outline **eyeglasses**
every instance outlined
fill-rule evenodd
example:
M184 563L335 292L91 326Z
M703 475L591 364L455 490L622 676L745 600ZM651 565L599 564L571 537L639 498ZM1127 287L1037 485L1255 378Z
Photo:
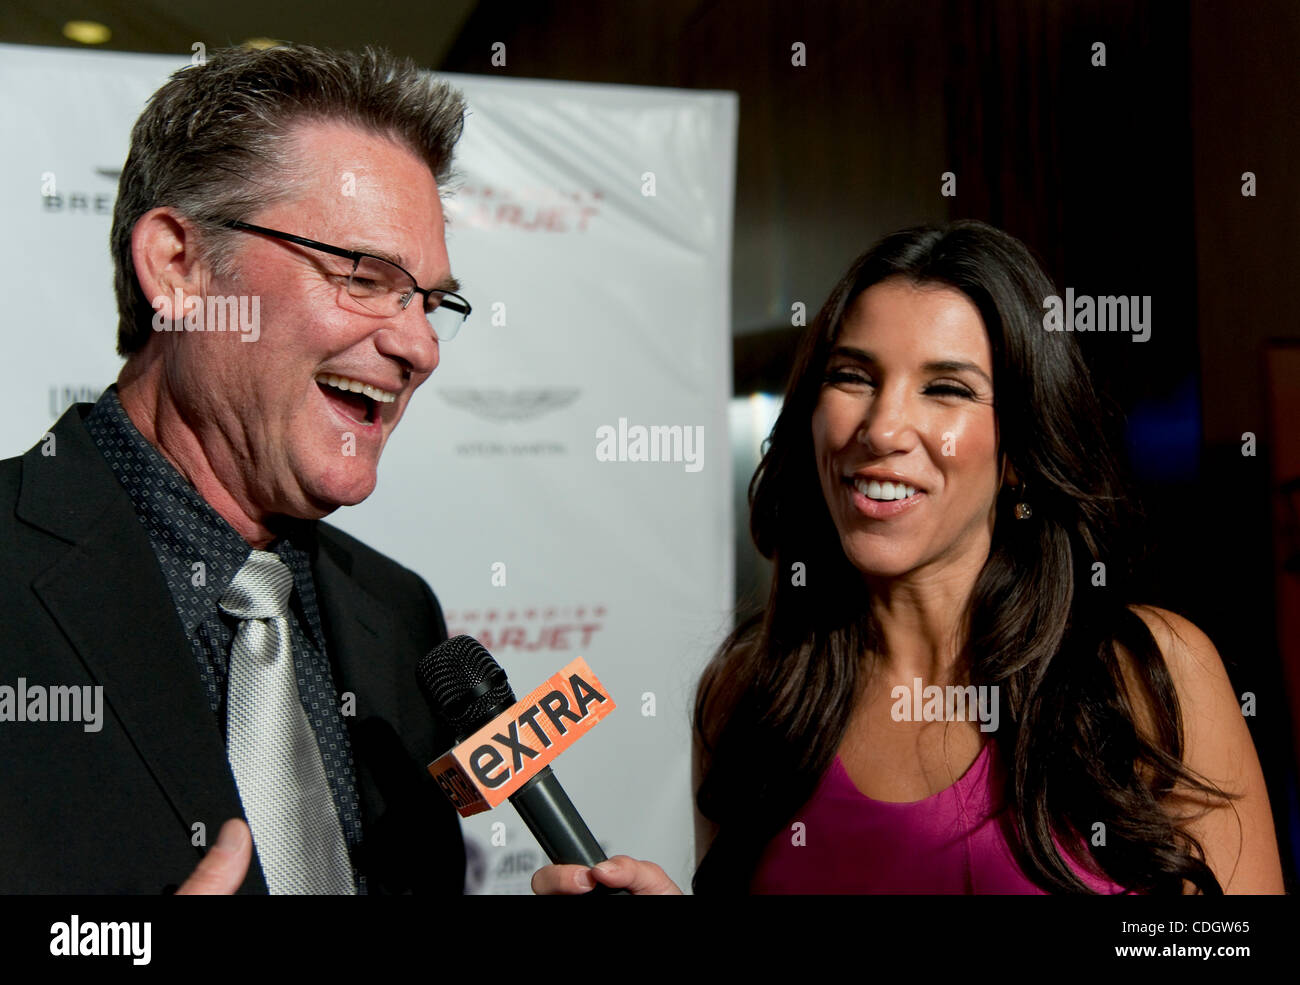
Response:
M424 296L426 317L437 341L447 341L454 337L468 318L472 309L467 300L453 291L420 288L413 275L395 263L367 253L341 248L295 235L236 220L220 223L227 228L261 234L353 261L352 269L347 276L347 297L355 303L359 312L387 317L395 315L406 308L417 293Z

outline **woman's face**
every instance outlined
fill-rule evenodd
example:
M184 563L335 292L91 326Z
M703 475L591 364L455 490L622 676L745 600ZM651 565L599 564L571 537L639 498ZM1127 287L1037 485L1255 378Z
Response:
M891 578L917 573L950 574L982 567L990 548L996 495L1000 484L990 345L979 311L963 293L948 287L891 278L864 291L850 306L830 355L812 422L815 453L823 494L849 560L867 576Z

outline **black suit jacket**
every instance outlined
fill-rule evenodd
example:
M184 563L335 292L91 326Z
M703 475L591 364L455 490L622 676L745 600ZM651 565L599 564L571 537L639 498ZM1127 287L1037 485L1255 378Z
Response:
M192 653L147 535L127 495L83 426L89 403L71 407L53 428L53 456L45 440L21 457L0 461L0 685L103 685L102 731L86 732L82 724L0 721L0 891L14 893L158 893L172 890L189 875L206 850L193 844L200 823L211 845L225 819L244 816L218 725L210 709ZM458 818L427 773L426 765L453 744L442 723L434 720L415 683L415 661L447 636L438 602L421 578L333 527L320 523L312 553L312 570L336 687L355 696L355 716L348 717L365 837L356 859L373 893L463 892L466 857ZM266 893L256 855L240 893Z

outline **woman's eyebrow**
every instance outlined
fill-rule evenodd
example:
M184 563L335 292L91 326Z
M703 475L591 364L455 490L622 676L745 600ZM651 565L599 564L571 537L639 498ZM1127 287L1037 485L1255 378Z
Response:
M830 356L847 356L865 363L875 363L876 359L871 353L854 347L837 345L831 351Z
M986 373L978 366L969 362L958 360L937 360L925 363L922 368L926 373L968 371L977 375L991 386L992 382ZM837 346L830 352L830 357L845 356L866 364L877 365L878 361L873 353L850 346Z
M925 363L922 368L928 372L953 372L968 371L976 374L991 386L992 382L984 371L972 363L955 360L942 360Z

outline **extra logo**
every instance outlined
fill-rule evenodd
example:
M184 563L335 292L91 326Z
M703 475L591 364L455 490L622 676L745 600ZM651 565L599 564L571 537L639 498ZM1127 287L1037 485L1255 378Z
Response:
M581 656L428 767L432 776L461 815L468 817L497 806L524 785L615 708L615 704Z

